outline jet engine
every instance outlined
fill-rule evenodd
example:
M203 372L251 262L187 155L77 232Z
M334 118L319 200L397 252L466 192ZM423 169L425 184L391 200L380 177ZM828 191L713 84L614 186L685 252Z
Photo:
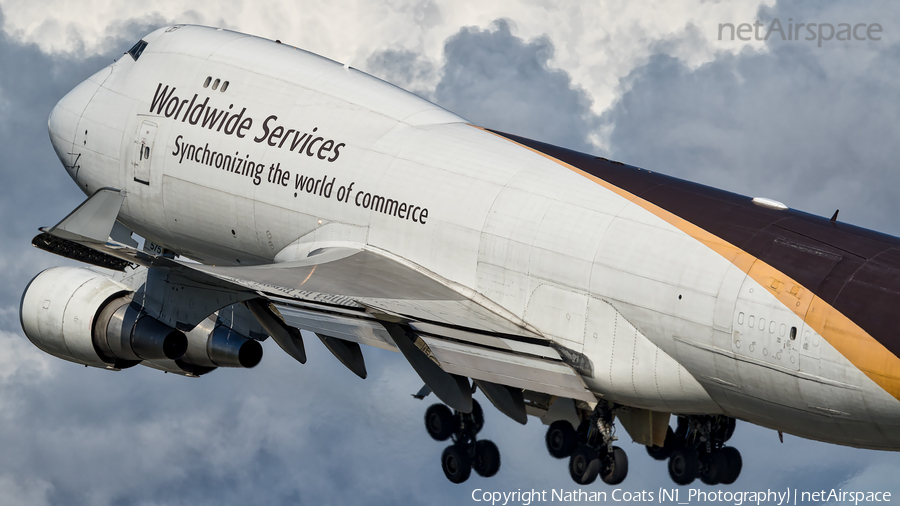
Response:
M31 342L43 351L60 358L83 365L111 369L121 369L135 365L143 360L160 359L180 359L188 349L188 340L184 333L169 326L142 312L139 307L131 304L132 294L127 287L104 275L85 268L67 267L55 267L41 272L27 286L20 303L20 318L23 330Z
M172 373L190 376L200 376L220 367L251 368L259 364L264 351L257 340L244 336L217 319L208 318L187 333L188 347L183 357L175 360L151 360L143 362L142 365Z

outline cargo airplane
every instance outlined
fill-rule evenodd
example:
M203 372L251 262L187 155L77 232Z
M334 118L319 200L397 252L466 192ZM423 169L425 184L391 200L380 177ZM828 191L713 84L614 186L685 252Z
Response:
M48 118L51 143L68 174L88 197L75 211L34 237L34 246L93 266L51 268L35 276L21 297L20 316L25 335L41 350L70 362L117 371L139 365L197 378L219 367L253 367L262 357L261 341L270 337L293 359L307 361L300 328L317 336L342 365L363 379L367 373L361 344L400 352L425 383L417 397L433 394L441 401L426 410L425 427L435 440L452 442L441 455L442 470L453 483L498 472L501 456L495 443L481 437L485 416L472 395L478 388L497 410L523 425L532 416L549 426L544 440L551 456L566 460L574 482L619 484L627 477L628 457L615 441L626 436L666 463L675 483L733 483L742 469L740 452L728 444L737 419L805 438L862 448L900 450L900 340L894 320L900 304L900 239L794 210L772 199L745 197L611 160L484 128L405 91L353 68L285 44L221 29L176 24L149 33L117 61L80 84L59 101Z

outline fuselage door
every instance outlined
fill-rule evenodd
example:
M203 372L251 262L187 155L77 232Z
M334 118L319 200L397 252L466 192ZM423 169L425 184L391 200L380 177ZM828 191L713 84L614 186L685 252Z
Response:
M156 123L149 121L143 121L139 127L135 140L132 160L134 181L150 186L150 173L153 153L154 143L158 126Z

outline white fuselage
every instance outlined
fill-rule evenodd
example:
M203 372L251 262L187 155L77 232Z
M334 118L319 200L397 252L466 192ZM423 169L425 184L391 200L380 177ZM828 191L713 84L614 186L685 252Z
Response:
M480 128L418 97L354 69L292 47L223 30L183 27L154 32L138 62L127 56L93 76L63 100L51 119L51 131L75 132L53 138L58 153L85 194L110 186L128 191L119 220L152 242L207 264L250 265L292 260L292 243L313 233L317 241L363 244L382 250L474 291L553 340L590 358L594 374L583 379L596 394L626 405L673 413L722 413L810 438L863 447L900 448L900 402L865 375L773 294L733 262L629 196L592 181L563 164Z

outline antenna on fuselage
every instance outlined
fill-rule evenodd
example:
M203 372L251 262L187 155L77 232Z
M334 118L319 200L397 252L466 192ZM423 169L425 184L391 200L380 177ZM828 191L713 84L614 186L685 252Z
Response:
M71 153L70 151L69 155L77 155L75 159L71 165L65 167L68 168L66 169L73 170L81 168L77 164L80 159L81 153Z

